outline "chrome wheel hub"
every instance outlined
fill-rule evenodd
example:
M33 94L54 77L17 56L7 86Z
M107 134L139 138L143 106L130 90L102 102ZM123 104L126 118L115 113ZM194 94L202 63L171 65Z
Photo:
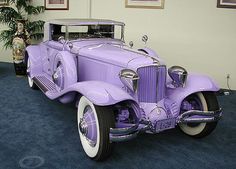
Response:
M82 118L79 123L79 129L81 133L85 136L87 136L88 132L88 126L84 119Z
M91 147L94 147L96 145L97 141L97 127L95 115L91 107L89 105L87 106L86 106L83 112L83 117L81 117L79 122L78 127L80 132L86 139L88 143Z

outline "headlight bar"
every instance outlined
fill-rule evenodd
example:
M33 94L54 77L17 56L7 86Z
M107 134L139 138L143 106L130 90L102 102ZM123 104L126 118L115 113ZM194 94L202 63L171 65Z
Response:
M134 71L130 69L123 69L119 74L120 79L123 84L131 90L131 91L136 92L138 87L138 81L139 77L137 73L137 72Z
M184 87L187 79L188 74L186 70L187 69L182 68L184 67L178 66L173 66L168 69L168 73L172 80L173 80L172 84L176 87Z

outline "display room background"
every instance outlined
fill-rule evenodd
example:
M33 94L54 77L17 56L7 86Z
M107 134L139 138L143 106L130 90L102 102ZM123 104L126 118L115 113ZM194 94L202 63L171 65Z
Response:
M91 10L92 18L100 18L118 20L126 23L125 35L125 39L127 43L132 40L136 48L143 47L144 45L141 40L142 35L147 34L149 38L147 46L155 49L160 56L165 60L168 66L177 65L181 65L191 72L197 72L207 74L215 79L221 88L227 88L226 81L227 74L230 74L230 88L236 90L236 9L216 8L217 0L183 0L179 1L165 0L165 5L164 9L137 9L125 8L125 0L92 0L92 6ZM40 19L47 20L55 18L89 18L89 0L70 0L68 11L62 10L49 10L33 19ZM7 62L12 62L11 51L2 50L2 44L0 43L1 52L0 53L0 61ZM39 1L33 1L38 5L43 5L44 0ZM2 24L0 30L5 29Z

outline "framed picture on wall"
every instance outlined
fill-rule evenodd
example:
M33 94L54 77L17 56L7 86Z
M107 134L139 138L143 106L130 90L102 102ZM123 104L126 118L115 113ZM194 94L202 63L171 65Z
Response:
M48 10L68 10L69 8L69 0L45 0L44 5L45 5L45 9Z
M141 8L156 9L163 9L164 7L164 0L125 0L125 4L126 8Z
M9 4L8 3L7 0L0 0L0 6L4 6Z
M236 8L236 0L217 0L217 7L220 8Z

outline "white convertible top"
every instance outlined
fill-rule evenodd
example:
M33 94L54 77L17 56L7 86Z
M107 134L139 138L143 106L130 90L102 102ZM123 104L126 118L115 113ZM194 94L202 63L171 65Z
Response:
M45 23L53 24L62 25L69 25L67 26L72 25L96 25L100 24L105 25L125 25L123 24L125 23L112 20L98 19L53 19L55 20L51 20Z

